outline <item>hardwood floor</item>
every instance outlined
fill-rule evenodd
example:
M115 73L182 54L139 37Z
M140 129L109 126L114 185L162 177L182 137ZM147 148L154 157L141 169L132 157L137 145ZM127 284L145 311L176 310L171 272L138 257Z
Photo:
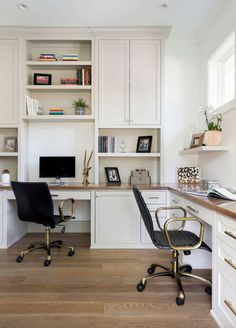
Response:
M146 274L147 267L153 262L161 262L169 267L169 253L165 251L153 250L89 250L89 234L66 234L61 236L68 244L76 246L76 254L72 257L67 256L67 250L52 249L52 264L48 267L43 266L45 255L44 251L40 250L27 254L22 263L16 263L15 259L19 252L26 247L33 241L43 241L43 234L29 234L7 250L0 250L0 328L74 328L93 328L127 328L156 328L213 328L217 327L210 315L211 302L209 297L204 291L205 287L200 282L186 278L184 285L186 297L186 305L178 307L175 302L176 292L176 286L173 280L167 277L160 277L150 282L143 293L136 292L136 285L140 278ZM195 272L209 278L210 272L206 270L196 270ZM52 235L53 239L58 239L56 235Z

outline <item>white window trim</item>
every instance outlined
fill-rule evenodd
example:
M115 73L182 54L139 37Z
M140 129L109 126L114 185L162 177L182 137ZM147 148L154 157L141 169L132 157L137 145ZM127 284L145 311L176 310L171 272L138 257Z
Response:
M213 55L209 58L208 63L208 102L210 106L209 99L210 96L209 93L210 88L214 89L216 94L215 97L222 97L221 93L216 92L222 88L218 85L214 88L212 81L209 80L217 81L217 84L222 84L222 78L220 77L222 70L223 62L227 60L232 54L235 54L235 74L234 78L235 80L235 84L234 99L228 102L221 106L214 108L213 112L217 112L224 113L236 109L236 31L233 31L229 36L223 43L223 45L219 47ZM217 66L214 70L211 70L212 65ZM217 99L217 103L221 103L221 99ZM215 78L214 74L217 74L217 78ZM232 38L232 34L234 34L234 39ZM211 96L213 93L211 91Z

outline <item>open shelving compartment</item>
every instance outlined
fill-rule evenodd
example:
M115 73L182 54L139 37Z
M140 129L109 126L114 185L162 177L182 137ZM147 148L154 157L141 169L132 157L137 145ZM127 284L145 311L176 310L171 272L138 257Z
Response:
M5 137L17 137L18 139L18 129L16 128L8 127L6 128L0 128L0 170L1 174L4 169L8 169L10 173L11 179L13 180L17 179L18 173L18 155L17 148L15 152L8 152L4 151L4 141Z
M129 183L131 174L132 171L136 169L144 169L148 170L151 177L151 182L156 183L160 182L160 156L161 158L160 149L160 129L154 128L127 128L98 128L98 136L108 136L117 137L117 151L113 153L97 153L98 159L98 175L100 183L106 182L105 167L118 167L122 183ZM136 151L138 139L139 136L152 136L152 144L150 153L137 153ZM123 140L126 144L126 148L124 152L118 147ZM98 139L97 141L97 148L98 146Z

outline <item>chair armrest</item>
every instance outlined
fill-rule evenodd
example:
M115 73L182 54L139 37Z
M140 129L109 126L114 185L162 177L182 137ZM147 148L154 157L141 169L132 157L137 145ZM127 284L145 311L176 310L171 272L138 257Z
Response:
M196 249L200 247L203 241L204 231L204 224L202 220L198 218L188 217L182 217L184 218L179 217L177 218L171 218L165 222L164 227L164 232L170 246L173 250L191 250ZM192 221L197 221L200 225L199 241L194 245L190 246L176 246L172 243L168 228L168 225L173 222L177 222L180 221L185 221L183 222Z
M66 222L72 219L75 219L74 212L75 214L75 203L74 199L70 198L63 200L59 205L59 213L62 220L62 221ZM64 216L63 209L65 202L67 202L70 201L71 203L71 216L69 218L65 218Z
M184 219L187 215L187 214L186 210L183 207L177 206L171 206L167 207L162 207L158 208L155 212L155 216L157 224L160 230L162 231L165 230L161 227L160 222L158 216L159 212L163 211L166 210L164 211L171 210L180 210L184 213L183 214ZM181 226L177 229L173 229L176 230L183 230L183 229L185 225L185 220L182 220L182 222ZM181 220L177 220L180 221L181 221Z

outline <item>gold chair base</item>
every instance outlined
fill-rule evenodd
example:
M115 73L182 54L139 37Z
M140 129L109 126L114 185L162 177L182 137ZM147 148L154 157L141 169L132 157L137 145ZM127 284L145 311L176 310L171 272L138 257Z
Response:
M212 285L211 281L200 276L195 275L191 273L192 269L190 265L185 265L179 266L178 257L179 255L177 251L172 251L172 258L171 262L172 264L171 268L168 268L160 264L153 264L149 267L148 271L149 275L141 279L139 284L137 286L137 291L142 292L145 288L147 281L162 276L169 276L175 279L178 289L176 300L177 305L183 305L185 301L185 295L182 284L181 279L183 277L189 277L197 279L201 281L207 285L206 289L205 290L210 296L211 294L211 289ZM160 272L155 273L155 268L161 268L165 270Z
M63 244L64 243L60 240L58 240L50 242L50 228L47 227L46 230L46 240L45 244L44 242L31 243L28 247L20 253L20 254L16 259L17 263L22 262L23 259L26 254L32 251L39 249L45 249L47 252L47 258L44 262L45 267L46 266L50 265L51 261L51 248L68 248L69 250L68 254L69 256L73 256L75 250L73 246L70 246Z

